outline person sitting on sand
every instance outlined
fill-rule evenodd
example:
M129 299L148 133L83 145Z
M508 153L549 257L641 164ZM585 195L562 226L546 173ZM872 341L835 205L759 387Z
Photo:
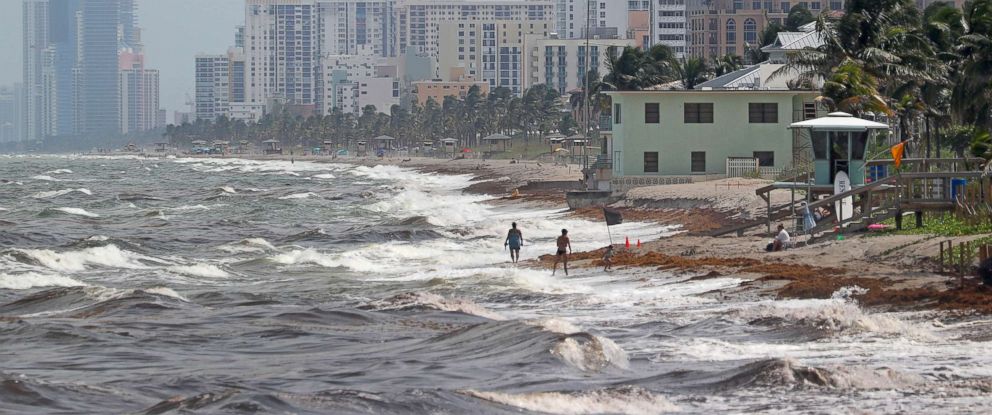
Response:
M563 267L566 277L568 274L568 270L567 266L568 260L568 254L570 254L572 249L570 244L570 240L567 235L568 233L567 229L562 229L561 234L556 241L557 248L552 276L556 272L559 261L563 262Z
M789 234L785 229L784 225L780 224L777 226L778 232L773 241L766 248L767 251L773 252L777 252L786 249L791 239Z
M519 254L523 241L522 232L517 227L517 223L513 222L504 242L504 247L509 247L512 262L517 263L519 259Z
M612 258L614 255L614 249L613 245L609 245L606 249L603 256L604 268L604 272L610 271L612 267Z

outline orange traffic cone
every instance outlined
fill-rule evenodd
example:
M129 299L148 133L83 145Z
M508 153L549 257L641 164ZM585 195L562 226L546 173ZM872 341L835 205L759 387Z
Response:
M625 248L629 250L631 246L629 239L629 237L625 237Z
M641 242L638 238L637 241L636 247L638 248L641 248Z

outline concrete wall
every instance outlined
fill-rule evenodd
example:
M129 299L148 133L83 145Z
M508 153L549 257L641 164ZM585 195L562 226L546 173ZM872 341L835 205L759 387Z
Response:
M620 124L616 124L616 113L613 126L614 140L614 174L618 176L648 176L703 175L691 171L691 152L702 151L706 153L706 175L725 174L727 157L752 157L755 151L774 151L774 168L783 168L792 163L792 134L788 127L794 120L794 110L801 110L803 101L812 101L815 94L807 92L787 91L655 91L651 92L626 92L612 93L614 104L620 104ZM684 122L685 103L713 103L713 124L688 124ZM773 103L778 103L778 123L749 123L748 103ZM660 122L656 124L645 124L645 103L659 103ZM657 173L644 171L644 152L659 152L659 169Z

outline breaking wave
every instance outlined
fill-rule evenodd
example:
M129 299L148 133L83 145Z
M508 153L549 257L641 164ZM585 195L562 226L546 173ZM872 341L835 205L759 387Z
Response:
M230 274L217 266L210 264L197 264L193 265L180 265L169 267L170 271L181 274L198 277L213 278L225 278L230 277Z
M57 208L51 208L46 210L61 212L67 214L86 217L91 218L97 218L101 216L81 208L67 207L59 207Z
M506 320L502 316L468 300L458 299L449 299L436 294L424 292L408 292L384 299L371 302L365 307L381 311L423 309L432 309L442 311L463 313L493 320Z
M40 199L44 199L62 196L76 192L81 193L87 195L92 195L92 193L89 189L83 188L78 188L76 189L66 189L53 191L49 191L39 192L32 195L33 198Z
M461 392L466 395L496 403L536 412L567 415L603 414L617 414L642 415L679 411L679 407L673 404L664 397L638 387L623 387L579 392L537 392L517 394L468 390Z
M96 246L78 250L58 252L46 249L12 249L7 252L22 262L37 264L56 271L65 272L77 272L86 270L90 266L97 266L134 269L149 269L148 263L161 264L165 261L122 249L112 244L100 246Z
M47 274L32 272L15 274L0 273L0 289L22 290L39 287L64 287L85 286L87 284L65 276L54 274Z
M768 359L759 361L709 376L709 380L700 385L705 388L723 390L756 387L817 387L839 389L890 390L909 387L926 383L922 377L888 368L876 368L843 366L821 367L804 366L791 359Z

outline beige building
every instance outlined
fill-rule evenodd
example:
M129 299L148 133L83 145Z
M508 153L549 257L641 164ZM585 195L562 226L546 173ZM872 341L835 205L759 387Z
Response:
M476 81L469 79L461 79L463 80L449 81L436 80L428 81L419 81L413 82L414 90L417 100L420 105L426 104L429 99L433 99L438 105L442 104L445 96L454 96L460 98L465 98L472 86L479 86L481 95L486 95L490 92L489 83L480 81Z
M434 76L441 79L444 74L451 74L453 69L463 69L467 78L487 82L491 88L504 87L509 89L515 94L520 94L524 88L523 71L524 39L528 35L547 37L552 30L554 22L550 19L524 19L520 20L454 20L439 24L438 52L433 67ZM449 76L446 80L457 80Z
M688 0L687 4L689 43L689 56L715 59L725 55L733 55L744 56L747 45L758 48L762 46L759 41L760 35L770 21L784 23L790 9L797 4L805 4L813 14L836 10L841 11L844 7L844 0L779 0L775 1L713 0Z
M498 20L515 21L540 20L548 22L550 28L554 25L555 9L554 0L405 0L396 4L397 47L399 51L406 52L410 50L427 56L436 61L443 38L440 34L440 27L442 23L458 21L473 21L477 24L482 21L494 21Z
M571 91L582 88L587 63L602 76L607 72L608 49L615 48L619 51L628 46L639 46L635 39L590 39L588 46L591 55L586 57L586 41L582 39L567 39L549 38L537 34L525 36L524 73L524 89L539 84L546 84L557 90L562 96Z

